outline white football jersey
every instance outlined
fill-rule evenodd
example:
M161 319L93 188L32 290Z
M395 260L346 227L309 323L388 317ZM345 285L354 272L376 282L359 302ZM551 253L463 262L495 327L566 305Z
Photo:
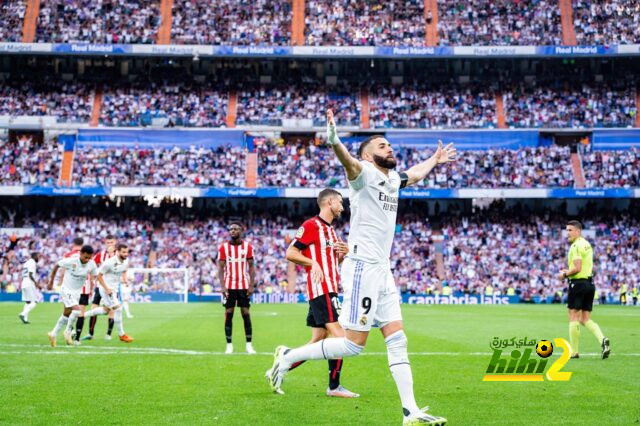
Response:
M395 231L399 192L402 182L399 172L390 169L388 178L371 163L367 161L361 161L362 171L356 179L349 182L350 190L349 194L351 214L348 241L350 258L371 263L389 263L392 244Z
M35 282L31 279L30 275L31 273L35 279L36 275L36 264L35 259L31 258L23 264L22 277L22 285L23 289L26 285L28 287L35 286Z
M66 271L63 279L62 288L73 292L80 291L85 283L88 274L96 275L98 270L97 266L93 260L90 260L84 264L80 261L80 256L74 256L72 257L64 258L58 262L58 266L65 269Z
M129 265L129 261L130 260L126 259L122 262L118 256L118 254L104 261L101 265L99 271L103 276L105 282L108 287L113 290L117 290L119 285L122 280L122 274L127 271Z

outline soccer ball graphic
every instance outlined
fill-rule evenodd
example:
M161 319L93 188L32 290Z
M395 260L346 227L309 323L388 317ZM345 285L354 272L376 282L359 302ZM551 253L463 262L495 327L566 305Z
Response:
M536 348L536 353L542 358L546 358L550 356L553 352L553 346L551 342L547 340L542 340L537 343Z

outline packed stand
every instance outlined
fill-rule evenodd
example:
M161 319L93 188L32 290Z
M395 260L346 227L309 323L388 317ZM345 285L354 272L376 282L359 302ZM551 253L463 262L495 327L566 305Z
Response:
M533 148L526 147L515 150L505 150L491 149L479 151L459 151L458 159L445 167L437 170L415 186L431 188L528 188L567 187L573 186L574 180L570 159L569 147L550 146ZM259 175L259 186L294 187L347 187L344 171L330 148L321 145L295 144L285 145L277 141L271 141L258 147ZM429 158L433 153L431 149L408 147L394 147L394 152L397 162L396 170L406 170L412 166Z
M54 116L59 122L89 122L92 108L92 88L85 84L58 80L29 81L9 80L0 85L0 115L19 116Z
M468 293L485 294L486 287L490 285L496 294L507 295L509 286L515 290L526 301L534 296L553 297L561 293L560 300L566 301L567 282L557 277L558 272L565 267L569 244L562 232L566 224L566 217L553 217L549 214L541 215L529 214L519 217L514 212L502 210L489 210L484 213L453 218L442 228L445 239L444 259L447 283L453 290ZM586 236L594 248L594 284L600 293L614 293L624 282L637 283L640 272L640 221L626 214L619 217L613 215L596 220L585 221L585 229L595 231L595 237Z
M598 45L635 44L640 43L640 3L636 0L608 0L604 1L578 0L573 0L573 14L576 39L578 45Z
M173 7L172 28L172 42L182 44L244 45L252 46L263 45L290 45L291 5L289 1L281 0L274 1L270 0L226 0L220 1L206 0L175 2Z
M24 18L26 10L26 2L22 0L2 0L0 3L0 22L3 22L0 26L0 42L22 42L22 31Z
M566 224L566 216L550 212L538 213L491 208L472 214L449 210L437 228L429 218L412 214L399 214L391 257L391 266L399 291L414 293L441 293L439 285L448 286L456 293L485 294L488 286L495 295L519 295L524 301L537 297L566 299L567 281L556 278L558 273L565 266L569 244L562 232ZM28 218L19 223L3 210L0 223L3 227L33 228L33 234L15 240L3 239L0 246L3 254L0 282L5 290L8 284L20 282L21 264L31 250L41 254L38 270L40 284L45 282L55 262L70 248L72 238L82 236L85 242L99 248L108 233L131 246L130 261L132 267L156 267L188 268L190 275L190 291L196 293L221 291L217 276L218 246L229 239L227 215L219 216L214 214L208 219L179 218L162 209L159 213L163 220L111 215L93 208L91 216L79 209L75 217L60 214L54 209L45 216ZM635 283L640 275L640 221L629 211L585 220L585 235L594 248L594 282L600 294L614 295L623 283ZM288 243L301 219L248 209L251 213L242 217L246 227L245 240L254 246L257 292L269 294L283 292L288 287L287 262L284 256ZM174 275L172 279L138 274L135 281L134 292L181 292L182 280ZM441 282L436 273L434 242L438 233L443 237L444 278ZM349 231L347 217L335 223L336 233L345 240ZM295 289L304 293L306 285L304 271L299 267ZM247 207L238 206L237 212Z
M78 147L75 152L73 177L75 185L84 186L137 186L141 185L174 187L179 186L187 187L202 186L231 187L245 187L245 164L246 150L238 147L227 147L209 148L192 146L188 147L175 147L169 148L104 148Z
M336 113L336 124L344 126L358 126L360 121L360 104L355 94L348 87L339 85L335 87L328 86L312 81L306 81L301 83L296 83L248 88L238 91L237 124L282 126L285 120L307 120L315 126L322 126L326 124L326 109L333 109Z
M160 20L159 0L103 0L98 2L91 0L42 0L37 25L35 42L62 43L75 43L84 42L112 44L154 44Z
M377 1L352 0L348 2L337 2L326 0L308 0L306 4L305 29L306 45L317 46L411 46L416 47L425 46L425 25L424 2L420 0L413 0L401 1L397 0Z
M635 147L624 151L593 151L582 155L582 166L585 179L586 187L591 188L621 188L640 187L640 150Z
M207 127L221 127L225 125L226 119L228 99L227 93L215 91L209 86L198 86L180 83L157 83L138 83L109 88L104 94L100 120L103 125L110 126L148 126L152 124L154 119L160 119L164 126Z
M563 127L577 128L582 127L628 127L633 126L638 110L633 82L621 82L613 86L603 83L596 86L585 84L569 84L565 82L554 84L518 85L504 91L504 103L506 123L509 127L525 128L530 127L548 127L552 128Z
M562 30L559 3L549 0L479 0L472 2L456 0L438 0L438 25L439 43L443 46L469 46L473 45L488 46L529 45L562 45Z
M28 136L18 136L16 142L11 142L5 137L0 137L0 186L25 185L52 186L56 184L59 178L62 155L62 149L54 139L38 143Z
M400 86L376 85L371 88L369 99L369 108L370 124L372 128L419 128L428 129L451 128L478 128L497 127L495 92L491 87L485 84L481 85L476 84L461 86L453 84L441 85L431 85L414 83Z

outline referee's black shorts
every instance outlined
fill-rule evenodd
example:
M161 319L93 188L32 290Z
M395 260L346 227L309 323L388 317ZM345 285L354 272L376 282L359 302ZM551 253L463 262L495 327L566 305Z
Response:
M587 311L592 311L595 292L595 287L591 278L587 278L585 279L577 279L569 280L568 303L568 308L571 309Z

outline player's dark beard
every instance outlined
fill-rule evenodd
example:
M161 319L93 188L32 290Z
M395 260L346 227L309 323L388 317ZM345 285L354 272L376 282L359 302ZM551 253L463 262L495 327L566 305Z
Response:
M393 169L396 167L397 163L395 158L384 157L373 154L374 163L380 167L388 169Z

